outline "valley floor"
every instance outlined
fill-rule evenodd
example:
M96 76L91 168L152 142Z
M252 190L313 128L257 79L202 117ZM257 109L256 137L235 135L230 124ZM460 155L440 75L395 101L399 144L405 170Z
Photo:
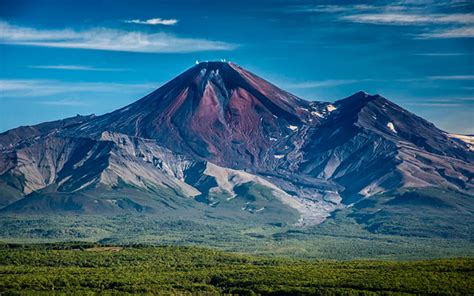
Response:
M241 295L338 294L408 293L413 294L470 294L474 289L474 258L465 258L403 262L383 261L341 261L286 259L271 257L262 257L223 252L205 248L166 246L157 247L143 246L106 246L94 244L63 243L63 244L22 245L0 244L0 295L21 294L39 295L44 294L111 294L115 295L128 294L204 294L209 295L232 293Z
M198 217L171 217L135 216L137 215L106 217L108 216L60 215L38 215L0 216L0 242L20 244L65 242L78 241L111 245L121 245L142 244L154 246L158 245L195 246L218 249L223 251L238 252L255 255L313 259L350 260L418 260L463 257L474 257L474 240L465 238L445 237L441 235L423 236L376 233L368 231L348 216L336 217L314 227L293 227L282 225L266 225L239 220L232 224L227 220L214 218L205 220Z

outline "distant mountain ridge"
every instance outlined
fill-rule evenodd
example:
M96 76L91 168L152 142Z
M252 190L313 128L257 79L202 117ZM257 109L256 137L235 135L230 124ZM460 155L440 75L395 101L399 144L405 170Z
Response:
M450 135L381 96L360 92L334 103L305 101L283 90L233 63L219 62L205 62L198 64L143 98L125 107L101 116L81 116L34 126L17 128L0 134L0 203L0 213L147 213L151 214L183 211L226 216L232 215L246 219L261 219L263 223L284 223L300 225L311 225L321 223L336 211L352 207L355 211L364 201L390 194L396 199L400 190L438 190L452 192L466 210L464 218L472 219L474 206L474 154L468 136ZM388 202L381 206L393 211L394 204Z

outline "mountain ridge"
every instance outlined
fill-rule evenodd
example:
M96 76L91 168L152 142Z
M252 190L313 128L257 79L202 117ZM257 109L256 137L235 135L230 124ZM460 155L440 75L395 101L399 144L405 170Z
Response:
M380 96L360 92L334 103L309 101L296 97L235 64L222 62L204 62L193 67L138 101L112 112L98 116L80 116L29 127L21 127L0 134L0 212L40 212L47 208L49 197L55 200L54 208L61 212L62 206L76 213L97 213L102 205L108 214L174 211L184 208L219 215L220 210L250 218L267 217L276 224L279 210L291 218L279 217L286 223L298 225L312 225L321 223L335 212L369 198L404 188L419 189L432 187L459 192L471 197L474 193L474 154L466 143L438 129L431 123ZM69 196L83 205L77 208L71 205ZM294 211L299 212L300 218L294 219Z

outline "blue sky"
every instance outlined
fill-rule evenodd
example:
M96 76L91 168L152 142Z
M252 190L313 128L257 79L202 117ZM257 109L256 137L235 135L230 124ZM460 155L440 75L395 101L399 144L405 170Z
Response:
M343 1L153 1L40 1L0 0L0 132L14 127L83 114L102 114L133 102L193 65L196 60L230 60L295 94L309 100L333 101L363 90L373 94L378 93L450 132L474 134L474 4L470 1L455 0L437 1L424 0L355 2Z

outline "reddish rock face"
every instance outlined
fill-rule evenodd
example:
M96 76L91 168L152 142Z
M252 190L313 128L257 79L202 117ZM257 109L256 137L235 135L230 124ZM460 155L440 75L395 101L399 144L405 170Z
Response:
M310 113L310 103L286 92L232 63L218 62L203 62L185 72L156 91L131 105L104 116L93 122L90 128L100 130L107 124L107 130L111 129L141 137L157 139L160 144L177 152L208 160L218 164L236 168L260 167L269 163L266 159L270 148L282 139L291 136L300 125L310 126L318 123Z

